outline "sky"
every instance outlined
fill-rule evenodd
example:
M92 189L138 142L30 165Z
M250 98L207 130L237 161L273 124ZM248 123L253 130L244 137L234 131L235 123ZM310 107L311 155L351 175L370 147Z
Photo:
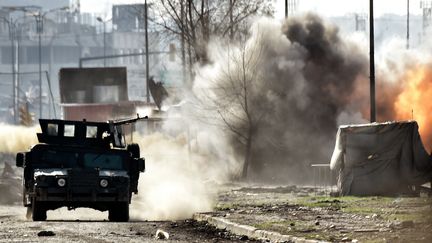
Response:
M301 12L313 11L325 16L340 16L355 13L367 13L369 8L369 0L298 0L298 11ZM113 4L144 3L144 0L80 0L81 8L81 12L92 12L100 14L106 12L110 12L111 6ZM407 8L407 0L374 0L374 15L378 17L384 14L389 13L401 15L406 15ZM423 0L410 0L410 14L421 14L420 2ZM277 18L282 18L284 14L284 0L275 0L277 12L275 14ZM147 0L150 2L153 0Z

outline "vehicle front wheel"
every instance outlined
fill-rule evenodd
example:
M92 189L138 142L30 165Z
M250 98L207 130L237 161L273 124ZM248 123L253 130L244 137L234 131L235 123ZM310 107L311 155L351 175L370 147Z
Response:
M32 207L32 217L33 221L45 221L47 218L47 211L44 206L43 203L33 200Z
M109 213L108 217L110 222L128 222L129 220L129 203L127 202L120 202L122 203L117 203L110 208L108 213Z

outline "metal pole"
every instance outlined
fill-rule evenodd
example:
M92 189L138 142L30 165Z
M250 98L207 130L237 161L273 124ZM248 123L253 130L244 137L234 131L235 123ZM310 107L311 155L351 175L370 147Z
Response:
M409 10L409 0L407 0L407 36L406 49L409 49L409 19L410 15Z
M145 0L145 41L146 59L146 100L148 104L150 102L149 85L149 63L148 38L148 17L147 19L148 13L148 9L147 0Z
M20 35L16 35L15 37L16 49L15 61L16 65L15 70L16 68L16 74L15 72L16 77L16 81L15 85L16 85L15 91L16 95L16 108L17 112L19 111L20 103L20 77L21 79L20 72L20 59L19 61L20 53ZM16 120L18 121L19 119L18 113L17 116Z
M285 0L285 18L289 17L288 16L288 0Z
M42 17L40 13L36 17L37 29L39 41L39 118L42 118L42 53L41 42L42 26Z
M370 0L370 21L369 19L370 27L370 122L376 122L376 116L375 97L375 72L374 51L374 26L373 5L373 0Z
M103 42L104 48L103 46L104 57L106 57L106 21L104 21L103 24ZM102 59L104 60L104 67L106 67L106 58Z
M15 90L16 85L15 78L16 78L15 71L15 47L14 43L15 35L15 29L13 25L12 24L12 19L9 19L11 20L6 23L8 23L9 31L9 35L11 42L11 59L12 79L12 89L13 103L14 121L16 125L17 123L18 116L17 112L18 112L16 101L16 88Z

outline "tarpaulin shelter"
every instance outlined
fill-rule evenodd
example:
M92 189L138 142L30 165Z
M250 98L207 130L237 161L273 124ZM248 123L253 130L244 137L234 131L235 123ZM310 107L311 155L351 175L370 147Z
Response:
M362 196L375 195L392 195L407 192L410 187L424 184L432 180L432 159L423 146L418 129L417 121L406 121L404 122L397 122L375 123L360 125L348 125L340 126L337 133L335 148L330 163L330 168L339 172L338 185L341 195L358 195Z

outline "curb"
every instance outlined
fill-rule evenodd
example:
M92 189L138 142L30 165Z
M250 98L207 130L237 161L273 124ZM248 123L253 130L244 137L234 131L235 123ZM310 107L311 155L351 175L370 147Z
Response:
M228 231L235 235L246 236L251 239L268 241L273 242L284 242L307 243L324 243L325 241L312 240L293 236L289 235L283 235L279 233L265 230L260 230L252 226L246 225L237 224L223 218L210 216L205 214L200 213L196 213L193 215L193 219L199 222L203 222L204 221L215 227L219 229L223 229Z

